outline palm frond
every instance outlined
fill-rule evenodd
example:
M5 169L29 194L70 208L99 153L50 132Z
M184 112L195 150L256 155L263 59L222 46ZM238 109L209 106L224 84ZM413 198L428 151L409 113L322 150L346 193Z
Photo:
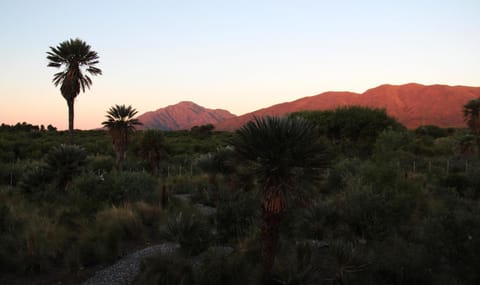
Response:
M136 125L141 125L142 123L137 119L133 117L139 112L131 106L126 107L125 105L115 105L110 108L107 112L107 121L101 122L104 126L110 129L115 128L122 128L128 130L134 130Z
M76 97L81 91L85 92L85 89L89 89L92 84L92 79L83 73L88 73L94 76L102 74L102 70L95 66L99 63L99 57L97 53L85 42L77 38L78 39L72 39L62 42L56 47L50 47L50 51L47 51L48 67L61 68L63 67L64 71L55 74L53 80L54 86L62 85L62 95L65 97ZM63 92L70 92L73 94L67 94ZM83 67L85 71L82 71ZM70 82L65 82L67 80Z
M236 152L243 159L252 163L256 174L260 181L265 185L265 189L274 186L282 191L288 191L294 188L294 185L303 180L313 181L320 177L321 171L327 167L327 158L323 146L320 142L319 133L314 125L304 119L296 118L265 117L263 118L255 118L236 132L236 137L232 142Z

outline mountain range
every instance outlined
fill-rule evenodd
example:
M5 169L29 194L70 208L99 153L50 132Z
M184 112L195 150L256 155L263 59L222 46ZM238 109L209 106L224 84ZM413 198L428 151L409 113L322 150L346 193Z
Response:
M421 125L436 125L440 127L465 127L462 109L469 100L480 97L480 87L437 85L424 85L413 83L401 85L382 85L368 90L361 94L350 92L327 92L312 96L306 97L290 102L281 103L245 114L240 116L236 116L225 110L204 108L192 102L181 102L175 105L165 107L152 112L148 112L138 117L140 121L144 124L144 128L155 128L165 130L171 130L188 129L196 125L213 124L217 130L234 131L254 117L260 117L269 115L282 116L292 112L307 110L325 110L354 105L385 109L387 113L409 128L415 128Z
M155 111L147 112L137 117L143 124L142 128L147 129L176 130L189 129L194 126L210 124L214 125L224 121L236 117L228 111L220 109L209 109L198 105L189 101L183 101L176 104L161 108Z

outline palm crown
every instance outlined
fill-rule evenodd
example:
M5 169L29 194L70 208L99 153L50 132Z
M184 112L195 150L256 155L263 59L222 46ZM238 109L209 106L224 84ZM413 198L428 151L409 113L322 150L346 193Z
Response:
M319 133L314 125L304 119L294 118L265 117L260 119L256 118L237 131L237 138L234 142L236 152L243 158L253 163L257 176L261 182L289 188L299 175L314 174L310 178L316 178L318 173L326 166L326 161L323 147L319 142Z
M110 129L120 128L124 128L126 130L134 130L136 125L141 125L141 123L138 119L132 118L139 112L131 106L119 105L115 105L110 108L107 112L106 116L108 120L101 123L105 126Z
M72 39L62 42L56 47L50 47L47 58L49 61L48 66L58 68L64 67L64 70L54 74L53 82L55 86L61 85L61 91L63 96L67 99L75 98L81 91L85 92L85 88L89 88L92 84L92 80L86 73L90 74L94 76L102 74L102 71L94 65L99 63L99 57L97 53L91 49L90 45L83 41L77 38L78 39Z
M115 105L110 108L107 112L107 120L101 123L109 130L112 140L116 155L116 166L121 171L123 162L126 157L128 142L128 138L129 132L135 130L135 125L141 125L141 123L138 119L132 118L137 114L137 110L130 106L126 107L125 105Z

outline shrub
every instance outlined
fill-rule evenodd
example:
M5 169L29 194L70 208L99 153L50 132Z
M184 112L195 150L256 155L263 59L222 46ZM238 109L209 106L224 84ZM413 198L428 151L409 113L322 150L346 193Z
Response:
M135 202L132 207L134 210L138 215L143 224L147 226L152 226L158 223L161 215L161 211L159 207L157 206L153 206L147 203L143 202Z
M397 171L396 167L388 163L383 164L366 162L358 167L359 174L347 176L345 183L345 191L337 201L337 207L343 209L340 214L340 218L347 223L354 232L358 235L369 238L380 238L385 235L402 229L402 226L406 224L412 215L420 196L420 187L418 182L409 180L403 175Z
M416 244L397 237L393 237L379 243L374 246L375 258L370 270L372 280L369 281L374 284L432 284L432 264L428 253L425 247L420 244Z
M9 199L10 206L0 205L0 211L2 215L0 222L0 265L1 263L0 271L6 270L13 271L20 273L33 273L44 272L59 264L66 248L69 235L67 229L50 217L44 216L36 206L28 204L23 201L16 201Z
M0 185L5 185L16 186L17 184L20 180L24 172L26 167L26 163L19 162L13 163L6 163L0 162Z
M296 236L302 238L318 240L322 240L326 238L332 238L329 236L338 222L338 213L333 204L329 201L322 201L318 200L313 202L309 207L300 211L295 217L295 228Z
M202 285L232 285L255 284L259 283L261 275L260 267L258 263L252 263L247 260L243 254L239 253L233 253L227 254L223 248L211 248L202 254L197 266L194 267L195 279L195 284Z
M180 176L176 176L169 179L169 183L171 186L172 193L179 194L188 194L186 193L192 194L200 192L203 190L208 188L208 180L206 176L202 175L197 175L192 177L184 175Z
M135 285L187 285L194 284L194 278L192 265L189 259L183 257L173 256L157 256L159 257L148 258L143 261L140 266L140 272L139 274L134 282Z
M65 190L66 186L73 178L76 174L80 173L86 163L86 159L87 155L85 150L81 147L76 145L66 145L62 144L62 145L52 148L47 154L44 159L46 164L47 164L46 168L48 172L52 175L57 183L60 190Z
M167 240L179 243L184 253L188 255L197 255L205 249L211 244L213 236L210 230L210 227L202 217L193 214L189 215L182 212L169 219L167 223L160 233L162 237Z
M258 263L252 263L247 261L244 255L236 253L228 254L221 250L215 248L211 248L199 257L194 260L191 258L174 255L160 256L145 259L141 264L140 273L133 284L138 285L151 284L166 285L172 284L223 285L259 284L260 278L260 272Z
M111 199L113 203L119 203L124 201L128 201L132 202L142 200L151 200L155 197L156 183L156 179L151 175L145 172L113 172L108 176L106 177L106 181L112 188Z
M114 235L121 239L135 239L141 237L142 230L140 221L138 217L131 207L127 205L128 206L122 207L117 207L113 206L110 208L97 213L96 217L95 226L104 232L109 232L114 233Z
M149 174L144 172L118 172L114 171L103 175L98 175L91 172L84 173L74 179L71 185L71 196L74 200L75 204L86 210L90 209L93 211L103 205L121 205L126 202L132 202L144 200L149 201L158 202L160 198L160 193L156 191L157 184L155 178Z
M237 240L243 237L250 232L252 227L256 226L259 217L260 201L257 192L244 193L240 192L232 194L224 193L222 197L218 203L216 215L217 230L220 240L227 241Z
M102 155L96 155L94 156L88 156L87 161L88 168L94 172L100 175L104 173L108 172L112 170L114 166L114 158L110 156Z
M28 166L27 166L21 178L19 185L22 190L27 193L36 193L41 192L45 190L48 183L50 183L53 178L51 174L47 169L46 164L39 162L33 162Z
M133 210L129 206L123 207L117 207L113 206L96 214L94 223L93 225L85 224L81 227L81 235L76 245L72 248L67 257L67 263L71 266L90 265L98 263L107 262L111 261L122 255L121 248L122 243L129 241L142 239L144 231L140 219Z

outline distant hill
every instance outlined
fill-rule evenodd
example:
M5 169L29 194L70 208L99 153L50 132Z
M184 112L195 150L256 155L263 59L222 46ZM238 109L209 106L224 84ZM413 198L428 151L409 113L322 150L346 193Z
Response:
M409 128L415 128L421 125L436 125L442 127L465 127L462 109L469 100L480 97L480 87L453 86L443 85L433 85L427 86L414 83L402 85L382 85L368 90L361 94L349 92L327 92L317 95L303 98L290 102L275 105L236 117L231 118L217 124L215 129L231 131L237 129L250 120L255 116L260 117L268 115L280 116L293 112L305 110L325 110L339 107L355 105L386 109L387 113Z
M168 106L164 108L161 108L155 111L147 112L137 117L143 124L142 129L176 130L189 129L194 126L209 124L217 124L227 119L236 117L228 111L219 109L209 109L198 105L192 102L184 101L177 104Z

